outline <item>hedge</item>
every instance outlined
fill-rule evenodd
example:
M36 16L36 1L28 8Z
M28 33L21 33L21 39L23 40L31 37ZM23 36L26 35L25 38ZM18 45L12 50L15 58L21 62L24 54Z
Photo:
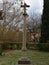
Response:
M4 43L0 43L0 55L2 55L3 50L14 50L15 49L20 50L22 48L22 44L24 43L19 42L21 43L9 42L2 42ZM26 45L27 49L32 50L36 50L45 51L49 51L49 43L37 43L39 44L33 43L27 43Z
M2 55L3 50L12 50L17 49L18 50L22 48L22 43L17 43L9 42L11 43L7 42L9 43L5 42L1 42L3 43L0 43L0 55Z
M40 43L37 45L38 49L38 50L43 51L49 51L49 43Z

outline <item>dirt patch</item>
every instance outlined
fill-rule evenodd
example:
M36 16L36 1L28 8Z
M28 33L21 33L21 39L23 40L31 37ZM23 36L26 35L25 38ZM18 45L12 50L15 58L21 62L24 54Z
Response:
M17 50L5 50L4 49L3 54L9 54L14 52L15 51Z

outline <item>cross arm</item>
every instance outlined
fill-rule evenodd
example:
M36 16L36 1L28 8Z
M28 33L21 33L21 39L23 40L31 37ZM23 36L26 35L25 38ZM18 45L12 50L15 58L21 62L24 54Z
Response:
M21 5L21 7L31 7L25 3L23 4L25 5Z
M24 7L24 5L21 5L21 7Z

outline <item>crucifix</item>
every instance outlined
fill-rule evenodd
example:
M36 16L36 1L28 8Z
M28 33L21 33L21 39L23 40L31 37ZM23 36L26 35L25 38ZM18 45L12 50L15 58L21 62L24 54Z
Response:
M26 11L26 7L31 7L25 3L23 3L25 4L20 6L24 8L24 13L23 14L24 18L23 27L23 43L22 50L25 51L26 49L26 18L27 14Z

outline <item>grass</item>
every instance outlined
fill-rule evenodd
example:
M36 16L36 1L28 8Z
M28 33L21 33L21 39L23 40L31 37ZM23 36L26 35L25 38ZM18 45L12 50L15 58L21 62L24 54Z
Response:
M49 52L45 52L33 51L28 51L26 52L28 57L30 58L33 64L34 65L49 65ZM19 51L16 51L12 52L12 53L1 56L0 57L0 65L15 65L16 61L22 56L23 52Z

